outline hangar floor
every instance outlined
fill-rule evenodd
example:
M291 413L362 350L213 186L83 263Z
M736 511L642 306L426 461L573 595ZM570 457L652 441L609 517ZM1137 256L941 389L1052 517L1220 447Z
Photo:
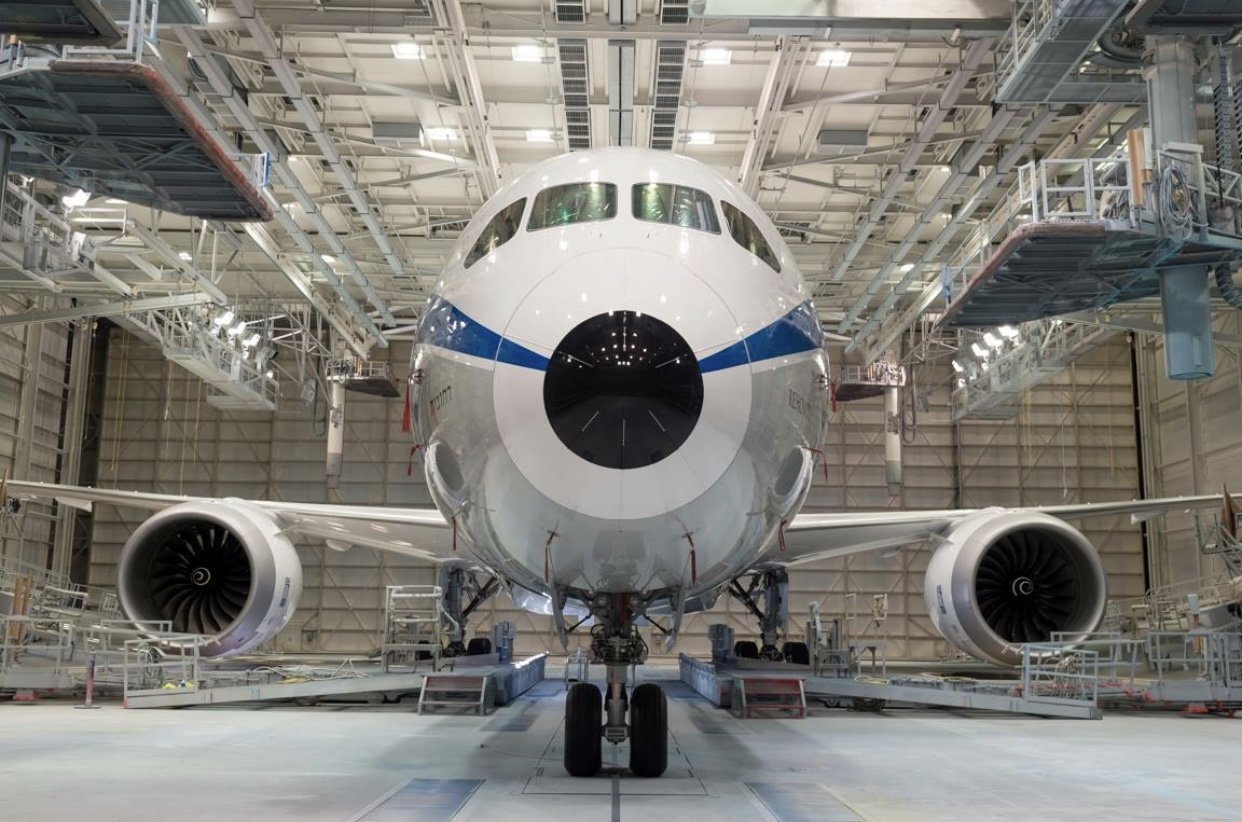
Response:
M443 822L447 820L773 820L784 822L855 820L1222 820L1242 818L1242 784L1235 775L1242 721L1171 714L1113 714L1097 722L898 709L880 715L821 709L806 720L738 720L700 699L679 682L670 681L670 767L665 778L645 781L609 771L594 780L569 779L560 768L563 692L560 681L549 679L515 703L486 717L416 716L408 706L164 710L126 711L111 703L96 711L75 710L66 702L0 705L0 729L4 766L0 771L0 818L15 820L89 819L96 820L293 820Z

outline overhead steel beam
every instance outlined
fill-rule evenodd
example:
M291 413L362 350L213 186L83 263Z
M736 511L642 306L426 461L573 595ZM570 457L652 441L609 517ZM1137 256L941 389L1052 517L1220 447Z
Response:
M17 314L0 315L0 327L6 327L68 321L92 317L109 317L126 316L136 313L217 303L213 296L203 291L169 296L89 305L81 305L69 308L26 312Z
M500 164L491 129L491 124L476 62L472 51L469 32L460 0L432 0L443 5L442 17L448 21L451 46L447 51L448 63L458 75L457 89L462 107L461 116L471 133L472 141L477 154L482 159L479 177L483 195L489 199L500 188Z
M770 62L755 110L751 133L744 151L739 174L739 185L753 198L757 191L764 157L767 152L799 58L807 48L806 38L799 37L789 38L782 37L777 39L775 57Z
M271 158L271 168L284 187L292 193L299 205L331 248L344 248L337 239L335 230L328 223L313 200L281 156L280 148L256 119L215 60L207 54L205 46L198 32L186 26L176 26L175 30L178 38L203 71L210 86L256 146ZM387 346L378 328L328 263L322 259L308 235L278 203L274 213L276 220L317 268L353 316L371 335L377 344ZM283 252L269 234L268 239L275 251L263 250L281 269L297 289L307 295L316 307L335 325L349 327L334 316L335 312L308 287L304 274L294 266L283 264ZM227 142L214 120L185 89L179 89L187 104L195 109L218 141ZM246 233L254 239L253 224L246 224Z
M987 55L995 41L989 37L972 42L966 49L958 68L949 80L936 103L927 113L917 131L911 145L898 164L891 172L879 196L872 205L867 217L859 228L856 237L833 272L832 280L840 282L895 197L896 197L927 146L934 139L939 128L955 105L956 101ZM844 323L837 329L840 333L848 330L849 323Z
M821 38L831 34L839 38L843 32L885 34L889 32L938 32L948 37L994 35L1007 30L1014 6L1009 0L887 0L883 4L870 0L782 0L778 4L762 0L694 0L690 5L691 19L748 19L751 32L780 31L810 35Z
M405 275L404 267L352 172L345 164L335 146L334 140L308 98L304 94L292 64L285 59L279 44L251 0L233 0L234 7L246 25L246 29L300 115L358 215L370 233L375 244L396 276ZM396 322L384 301L375 290L369 279L343 245L333 248L333 253L347 268L386 322L391 324Z

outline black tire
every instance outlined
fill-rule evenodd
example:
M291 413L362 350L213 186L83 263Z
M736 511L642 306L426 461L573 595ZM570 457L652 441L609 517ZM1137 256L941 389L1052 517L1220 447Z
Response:
M466 651L466 655L470 656L491 654L492 650L491 639L484 637L477 637L469 640Z
M630 699L630 770L636 776L647 778L659 777L666 771L668 760L668 732L666 696L661 686L651 683L636 686Z
M741 640L734 643L734 655L737 658L754 659L759 659L759 650L756 642L747 640Z
M572 685L567 693L566 702L564 752L564 768L572 777L590 777L598 774L602 764L601 754L602 694L595 684L580 682Z
M783 653L785 661L793 664L806 665L810 665L810 657L809 650L806 643L797 641L790 641L783 644Z

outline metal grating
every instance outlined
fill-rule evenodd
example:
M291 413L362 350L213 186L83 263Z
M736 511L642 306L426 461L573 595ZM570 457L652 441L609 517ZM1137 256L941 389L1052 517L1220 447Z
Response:
M682 88L686 55L685 42L659 41L656 48L655 85L650 126L649 144L651 148L661 150L672 150L676 134L676 123Z
M689 0L664 0L660 5L660 22L665 25L684 25L689 23Z
M560 39L558 43L559 58L566 123L567 144L570 150L590 148L592 143L589 102L590 88L587 61L587 41L583 39Z
M54 60L0 76L0 128L14 136L11 170L179 214L225 220L270 220L271 210L261 191L262 172L243 168L215 142L158 72L139 63L119 61Z
M24 40L70 45L108 46L120 40L123 34L113 22L109 13L95 0L25 0L21 2L0 2L0 31L15 35Z
M558 23L585 23L587 13L586 0L556 0L555 7L555 18Z

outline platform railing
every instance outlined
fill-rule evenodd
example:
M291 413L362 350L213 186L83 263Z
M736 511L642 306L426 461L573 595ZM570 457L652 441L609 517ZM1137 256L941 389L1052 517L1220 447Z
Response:
M1100 677L1099 654L1094 650L1066 646L1059 643L1030 643L1022 645L1022 665L1021 686L1023 698L1031 702L1062 704L1087 704L1094 705L1098 703Z

